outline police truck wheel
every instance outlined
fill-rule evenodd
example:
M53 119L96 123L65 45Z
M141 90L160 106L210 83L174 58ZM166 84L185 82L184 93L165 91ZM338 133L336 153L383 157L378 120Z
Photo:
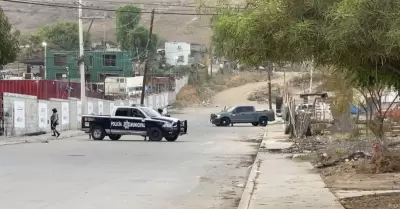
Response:
M92 128L91 131L91 135L94 140L103 140L105 136L105 132L103 128L100 126L96 126Z
M109 138L112 140L119 140L121 137L121 135L109 135Z
M167 137L166 135L165 139L168 141L173 142L171 141L176 141L177 140L179 136L177 135L175 136L169 136Z
M152 141L161 141L163 137L163 134L161 129L157 127L154 127L150 128L148 132L149 140Z
M254 126L258 126L260 124L258 122L257 122L250 123Z
M259 120L260 127L261 126L267 126L268 122L268 118L266 117L261 117Z

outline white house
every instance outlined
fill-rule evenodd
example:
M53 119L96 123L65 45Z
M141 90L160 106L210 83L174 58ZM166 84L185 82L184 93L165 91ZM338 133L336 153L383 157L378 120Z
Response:
M176 66L177 65L188 65L189 63L189 56L191 53L191 45L190 43L180 42L165 42L165 54L166 62L167 64Z

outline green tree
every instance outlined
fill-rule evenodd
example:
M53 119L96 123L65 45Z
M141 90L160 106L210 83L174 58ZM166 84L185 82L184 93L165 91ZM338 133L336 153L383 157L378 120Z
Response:
M50 49L59 50L71 51L75 50L79 50L79 28L77 23L69 22L63 22L59 23L51 24L43 27L38 30L37 35L47 42ZM90 48L90 36L84 32L85 41L84 39L85 44L85 48Z
M18 59L30 59L37 54L42 53L44 49L42 45L43 41L47 43L47 47L49 50L72 51L79 50L79 29L77 23L67 22L62 22L60 23L50 24L38 29L38 30L31 34L24 35L20 37L21 44L30 46L23 50ZM90 49L90 35L84 32L84 43L85 41L84 49Z
M1 7L0 8L0 66L8 64L8 63L12 62L17 58L19 50L19 43L18 39L19 35L19 31L12 31L12 27L9 21L7 16L4 13Z
M147 44L148 46L150 56L152 56L156 54L158 39L157 35L153 34L151 43L149 46L148 43L148 36L149 30L144 27L139 25L141 18L141 9L133 5L127 5L119 8L116 12L116 32L117 40L122 50L132 51L134 56L140 59L144 57Z
M237 59L247 64L258 65L267 61L280 63L285 62L296 62L313 61L317 65L327 66L343 73L351 82L353 86L364 92L372 92L368 95L373 98L377 111L381 103L377 100L382 91L382 87L389 88L393 87L400 91L400 17L397 13L400 9L400 2L389 0L306 0L302 1L284 0L250 0L247 10L238 11L234 9L222 9L213 22L213 28L214 34L213 39L217 53L232 59Z

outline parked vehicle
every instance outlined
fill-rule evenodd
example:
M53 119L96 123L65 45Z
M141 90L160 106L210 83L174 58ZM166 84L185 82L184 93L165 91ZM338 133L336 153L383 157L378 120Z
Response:
M381 114L377 113L376 114L381 117L385 117L385 119L390 119L394 121L400 121L400 104L395 104L394 106L389 109L385 109L381 111Z
M306 112L310 113L314 111L314 109L315 109L313 104L303 104L296 106L296 110L295 108L296 113L302 112Z
M104 89L105 91L105 95L111 95L126 94L129 96L140 95L142 90L142 86L143 76L138 76L136 77L108 77L106 78L104 83L105 83Z
M271 110L256 111L255 106L234 106L223 110L219 113L215 114L211 114L210 118L210 122L218 126L225 126L232 125L236 123L250 123L254 126L266 126L268 123L268 121L275 121L275 111Z
M160 141L164 138L168 141L176 141L178 137L187 133L187 120L180 120L175 118L162 116L158 112L151 108L134 106L133 107L127 106L122 106L120 107L115 107L112 112L111 116L99 115L101 116L85 115L82 116L82 125L81 129L87 133L90 133L94 140L103 140L106 135L112 140L119 140L122 135L138 135L147 138L148 136L150 141Z

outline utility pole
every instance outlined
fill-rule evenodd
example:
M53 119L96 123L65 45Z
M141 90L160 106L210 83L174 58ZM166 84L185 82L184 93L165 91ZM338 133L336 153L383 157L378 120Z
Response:
M213 66L212 68L213 63L212 50L212 46L210 43L210 50L209 54L210 60L210 72L211 78L213 75Z
M314 66L313 64L310 70L310 80L309 89L309 93L312 93L312 88L313 78L313 74Z
M80 78L81 102L83 111L81 112L85 113L85 110L84 112L86 105L85 106L86 97L85 92L86 88L85 83L85 78L84 59L84 45L83 34L82 15L82 0L79 0L78 3L78 13L79 17L78 21L79 33L79 64Z
M272 110L272 91L271 87L272 89L271 82L271 75L273 66L269 66L268 69L268 95L269 105L269 109Z
M73 88L71 88L70 73L69 67L66 67L67 74L68 80L68 90L67 88L68 92L68 106L71 110L71 103L70 105L71 101L70 99L71 93L71 89ZM69 130L71 130L71 122L69 122Z
M148 43L146 47L146 55L145 66L142 84L142 88L140 104L143 105L144 105L145 90L147 78L149 63L149 55L148 48L150 44L151 46L151 41L152 35L154 19L155 11L153 8L151 15L150 27L148 37Z

